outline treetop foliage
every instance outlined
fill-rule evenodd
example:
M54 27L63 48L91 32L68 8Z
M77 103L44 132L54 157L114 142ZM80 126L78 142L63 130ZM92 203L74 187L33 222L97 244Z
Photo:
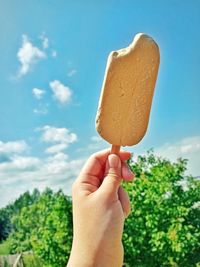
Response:
M200 187L200 181L190 176L185 175L187 160L183 159L178 159L176 163L172 163L168 160L161 158L155 156L151 150L144 156L139 156L136 162L130 159L129 165L136 175L134 183L125 185L131 199L131 204L132 212L126 221L123 239L125 247L125 258L128 266L175 266L183 266L185 267L198 266L195 264L200 263Z
M163 267L167 266L178 267L200 267L200 180L190 176L186 176L185 172L187 168L187 160L183 159L179 159L173 163L166 159L157 157L151 150L145 155L139 156L136 161L132 159L127 162L136 175L136 180L132 183L123 183L130 196L132 212L125 222L123 238L125 253L125 266L130 267ZM41 260L42 266L49 267L65 267L70 252L72 241L72 207L71 198L64 195L62 191L54 192L48 188L42 194L36 189L31 193L27 192L18 198L15 202L0 210L0 240L8 239L11 245L10 252L13 253L27 251L33 251Z

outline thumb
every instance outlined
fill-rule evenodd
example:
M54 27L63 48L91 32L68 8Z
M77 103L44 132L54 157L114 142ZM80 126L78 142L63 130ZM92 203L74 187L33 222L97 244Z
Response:
M101 189L109 194L115 193L117 194L121 181L121 160L118 156L114 154L110 154L108 157L106 164L105 173L105 177L101 185Z

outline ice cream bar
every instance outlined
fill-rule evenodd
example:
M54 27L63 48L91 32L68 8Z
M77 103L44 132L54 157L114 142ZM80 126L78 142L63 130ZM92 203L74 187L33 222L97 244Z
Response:
M158 46L152 38L145 34L139 32L135 37L132 43L126 48L111 52L108 58L98 109L96 117L96 128L101 137L113 145L113 153L117 152L121 146L130 146L138 143L142 139L146 132L148 124L152 100L158 72L160 58Z

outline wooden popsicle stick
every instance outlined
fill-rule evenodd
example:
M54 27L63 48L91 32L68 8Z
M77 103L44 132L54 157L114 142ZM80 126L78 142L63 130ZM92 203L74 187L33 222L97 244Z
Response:
M112 145L111 150L111 154L114 154L118 155L120 150L120 146L116 145Z

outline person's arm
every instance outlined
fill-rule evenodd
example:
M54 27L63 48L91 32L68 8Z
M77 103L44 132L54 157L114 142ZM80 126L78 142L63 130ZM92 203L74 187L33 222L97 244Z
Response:
M125 217L130 213L130 203L128 195L120 185L122 180L131 181L134 176L125 163L126 160L130 158L130 152L120 151L119 157L116 155L110 155L110 150L105 150L92 155L86 163L74 184L72 189L73 211L73 223L74 227L73 242L71 253L67 267L122 267L123 263L123 255L122 236Z

